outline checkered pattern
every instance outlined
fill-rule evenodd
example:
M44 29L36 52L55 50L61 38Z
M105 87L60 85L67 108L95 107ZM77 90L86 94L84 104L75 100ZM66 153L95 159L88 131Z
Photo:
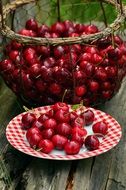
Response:
M58 153L57 155L52 153L48 154L42 153L43 152L38 152L31 148L28 143L25 137L25 135L26 131L21 129L21 120L23 113L17 116L11 120L6 129L6 136L11 145L13 146L20 151L29 155L41 158L59 160L71 160L82 159L90 157L96 156L105 152L111 149L118 144L122 135L122 131L120 126L119 124L114 118L107 114L99 110L96 110L92 108L89 108L94 112L95 116L95 120L94 122L104 121L109 125L109 129L107 135L103 138L101 143L99 149L92 151L85 150L85 149L79 152L82 152L75 155L65 155ZM50 108L50 106L46 106L44 107L40 107L32 110L30 111L34 113L38 116L43 113L49 110Z

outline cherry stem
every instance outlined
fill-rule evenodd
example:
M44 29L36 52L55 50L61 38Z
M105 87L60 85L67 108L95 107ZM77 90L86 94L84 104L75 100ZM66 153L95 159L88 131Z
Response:
M107 27L108 23L107 25L107 18L105 12L104 5L103 7L103 2L101 2L101 0L100 1L100 4L103 14L105 27Z
M68 90L66 89L65 88L64 94L63 94L61 102L63 103L64 101L65 96Z
M60 23L61 18L60 20L60 0L57 0L57 6L58 16L58 20Z

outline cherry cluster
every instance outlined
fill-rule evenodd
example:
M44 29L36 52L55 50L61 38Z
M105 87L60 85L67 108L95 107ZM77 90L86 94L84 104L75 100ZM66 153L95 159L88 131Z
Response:
M32 148L36 149L36 147L40 151L44 153L49 153L53 150L56 149L60 150L64 150L66 154L70 154L71 155L79 153L81 147L85 145L85 147L89 150L94 150L99 148L100 143L98 138L97 135L106 135L108 130L108 126L104 121L95 123L92 125L93 135L88 135L88 133L86 127L87 127L93 123L95 117L93 112L91 109L87 109L84 111L79 113L75 110L71 110L69 106L66 103L58 102L51 106L50 110L42 114L38 117L36 117L34 113L26 112L28 113L23 114L21 121L22 123L22 129L26 130L26 138Z
M0 72L6 83L13 91L13 92L26 101L36 105L46 105L53 104L56 102L61 101L63 96L66 103L75 104L83 101L85 105L93 105L96 103L110 99L118 90L121 84L121 82L126 73L126 43L117 35L113 35L94 41L89 44L79 44L50 46L52 45L45 46L41 45L39 46L22 44L13 40L8 44L6 46L4 51L7 58L0 62ZM97 33L100 30L94 25L88 25L77 23L67 20L55 23L49 27L47 25L43 24L39 26L37 22L33 19L28 19L24 28L17 33L27 36L34 37L51 38L75 37Z

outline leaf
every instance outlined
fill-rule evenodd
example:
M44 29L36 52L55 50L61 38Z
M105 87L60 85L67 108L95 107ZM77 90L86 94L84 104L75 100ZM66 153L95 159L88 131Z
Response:
M73 111L76 110L81 107L81 104L75 104L71 106L71 108Z

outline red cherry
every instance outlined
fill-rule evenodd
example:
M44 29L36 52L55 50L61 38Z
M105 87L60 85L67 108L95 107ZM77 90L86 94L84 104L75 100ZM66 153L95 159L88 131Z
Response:
M102 82L101 87L103 90L110 90L111 88L111 83L108 81L104 81L106 82Z
M91 34L99 32L98 31L98 30L97 26L96 26L92 24L85 27L85 33L87 34Z
M110 90L106 90L108 91L102 91L102 97L105 99L110 99L112 96L112 91Z
M42 135L39 129L40 128L34 127L29 128L26 132L26 137L27 139L31 138L31 136L35 134L38 134Z
M53 67L55 64L55 59L53 57L49 57L47 58L43 61L43 65L48 68Z
M14 66L11 60L10 59L6 59L0 62L0 70L1 72L5 72L10 73L14 71Z
M42 66L40 70L41 76L44 81L49 82L47 81L51 82L53 79L52 73L52 69L50 68L48 68L44 66Z
M43 124L44 128L49 129L50 128L51 129L55 129L57 127L57 123L55 119L51 118L50 118L46 120L45 120Z
M92 54L91 61L93 64L100 64L103 60L103 58L99 55L95 53L96 54Z
M31 128L32 124L36 121L36 117L33 113L27 112L29 113L25 113L22 117L21 119L22 125L23 130L24 129L28 129Z
M11 42L12 49L16 50L20 50L22 46L22 44L14 40L12 41Z
M43 124L38 120L34 121L34 123L32 125L32 127L36 127L40 130L43 130Z
M29 143L32 148L36 148L39 144L39 143L42 139L42 137L39 133L35 133L30 135L32 136L27 139Z
M58 109L54 115L54 117L58 122L62 123L60 122L69 123L70 119L70 117L69 112L65 111L61 109L59 109L59 111Z
M44 37L44 35L45 33L50 31L49 27L47 25L43 24L38 28L37 35L38 33L38 37Z
M60 22L58 22L54 23L51 27L51 31L57 33L59 33L61 36L65 31L65 27L64 23Z
M63 150L65 145L67 142L68 141L67 138L58 134L56 135L55 135L52 137L52 141L56 149L61 150Z
M78 70L74 72L73 75L75 80L77 84L83 84L85 82L87 78L86 74L82 71L80 70ZM86 91L86 87L84 86L85 87L85 91Z
M33 83L32 79L31 79L29 74L23 73L22 74L22 80L23 88L26 89L31 89L33 87Z
M59 109L63 109L62 110L67 112L68 110L69 112L69 108L67 104L63 102L59 102L55 103L52 107L55 112L59 110Z
M13 61L20 60L19 53L19 51L15 50L11 50L9 54L9 58Z
M86 61L90 62L92 59L92 54L90 53L86 53L86 52L82 54L80 58L80 61Z
M89 80L89 88L91 92L97 92L99 89L99 83L97 81L93 80Z
M61 85L60 85L56 83L52 83L49 87L49 91L53 94L58 95L60 94L62 89L61 90Z
M115 48L111 49L109 49L107 53L108 53L108 58L112 59L112 60L116 61L122 57L122 53L120 49L118 48L113 49Z
M83 86L78 86L75 88L75 92L77 96L82 96L86 94L87 90L85 85L81 85Z
M37 31L38 27L37 21L34 19L29 19L28 21L27 19L26 26L25 24L26 29L30 30Z
M67 30L71 27L73 27L73 22L69 20L65 20L64 22L63 20L64 27L65 25L65 30Z
M108 126L105 122L101 121L103 122L98 122L93 125L92 128L93 132L95 133L99 133L103 135L106 135L108 131Z
M87 53L95 54L98 54L99 52L97 48L92 46L87 46L85 47L84 48Z
M25 29L23 29L18 32L20 35L21 35L25 36L36 37L36 33L34 31Z
M116 66L108 66L106 67L105 68L106 72L108 77L111 78L113 78L117 76L118 71Z
M46 113L44 114L42 114L38 119L39 122L42 123L49 119L50 118L48 114Z
M49 57L50 55L50 47L46 46L37 46L37 53L43 57L46 58L44 57Z
M114 35L114 43L120 45L124 42L123 41L117 34L115 37Z
M91 125L94 121L94 116L95 118L93 111L89 109L85 111L81 114L81 116L84 120L85 121L85 125Z
M46 87L46 83L45 83L40 79L38 79L35 83L36 88L40 93L45 91L47 86Z
M91 63L90 63L87 61L81 61L80 64L80 68L86 73L88 77L92 76L94 74L95 66Z
M83 128L85 123L83 118L79 116L77 117L71 122L71 126L74 127L79 127Z
M75 126L76 127L72 127L72 131L71 134L73 135L77 133L79 134L79 136L83 137L87 135L87 130L86 129L81 127Z
M32 62L30 61L36 57L36 52L34 48L26 48L23 53L23 55L24 59L28 62Z
M80 150L81 147L79 143L75 141L68 141L65 145L64 149L66 153L67 154L71 155L78 154Z
M79 24L75 24L75 29L77 33L81 33L84 32L85 28L85 25L78 23Z
M41 152L48 154L54 149L54 145L53 145L52 141L51 141L48 139L44 139L40 141L38 145L39 148Z
M84 143L84 137L80 135L78 134L80 133L73 133L71 139L73 141L74 141L78 142L81 147Z
M51 139L54 135L55 134L53 129L49 128L50 129L46 129L42 130L42 135L43 139Z
M56 129L57 133L63 136L64 136L68 137L71 133L71 126L67 123L61 123L57 125Z
M94 135L90 135L86 137L85 140L85 145L88 150L95 150L99 148L100 143L98 138L96 138L98 137Z
M51 38L57 38L61 36L57 33L55 32L54 32L51 33Z
M31 77L36 78L40 75L40 65L39 64L35 64L33 65L29 68L29 72Z
M62 46L56 46L53 51L54 51L54 55L56 59L61 58L62 54L63 56L65 52L65 48Z
M101 69L97 69L95 72L95 77L100 80L103 81L107 80L107 73L105 69L103 68L99 68Z
M78 37L80 35L78 33L72 32L69 34L69 37Z
M78 116L79 115L75 112L77 111L73 111L71 112L70 113L70 121L71 121L75 120Z

